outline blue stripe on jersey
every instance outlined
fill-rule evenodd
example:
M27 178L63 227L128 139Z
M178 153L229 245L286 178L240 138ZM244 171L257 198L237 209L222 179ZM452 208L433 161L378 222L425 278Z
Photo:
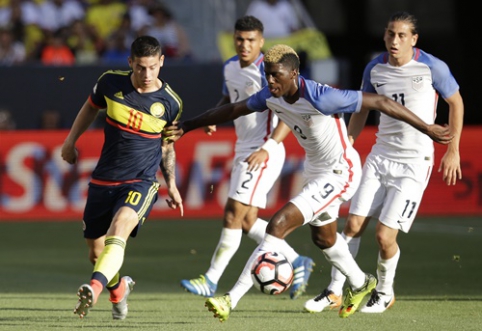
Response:
M299 75L299 90L300 98L304 98L312 104L314 108L324 115L331 115L339 113L351 113L358 112L361 108L362 95L360 91L348 90L342 90L336 89L327 85L321 84L312 80L307 80L303 77ZM255 111L263 111L267 108L266 100L273 97L272 96L267 86L260 91L249 98L247 104L248 108Z
M446 63L438 58L418 48L414 48L414 55L412 60L427 65L431 71L433 88L444 98L447 98L451 96L459 90L459 86ZM388 65L388 52L384 52L376 57L368 63L364 70L361 90L365 92L377 93L371 81L371 72L376 65Z

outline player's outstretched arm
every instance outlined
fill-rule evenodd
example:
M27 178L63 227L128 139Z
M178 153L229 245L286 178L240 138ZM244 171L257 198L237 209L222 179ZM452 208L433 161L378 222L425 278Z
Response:
M223 105L228 104L230 103L230 99L229 96L225 95L217 102L216 107L219 107ZM204 127L204 130L206 134L211 135L217 130L216 125L209 125Z
M189 120L183 122L175 123L172 125L164 128L163 135L166 140L171 142L176 141L182 136L188 132L198 128L227 122L231 121L241 116L249 114L255 111L249 109L245 100L239 102L227 104L222 106L210 109L203 113Z
M454 136L450 133L450 129L448 125L442 126L435 124L427 124L415 114L407 108L391 99L385 96L372 93L368 93L364 92L363 95L362 108L377 109L389 116L405 122L411 125L418 130L427 135L436 142L443 144L448 144L452 141Z

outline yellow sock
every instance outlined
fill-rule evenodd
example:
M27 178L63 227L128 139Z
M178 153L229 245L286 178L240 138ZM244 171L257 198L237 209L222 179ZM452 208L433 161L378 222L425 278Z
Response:
M126 243L124 239L120 237L116 236L110 236L105 238L105 247L102 252L97 261L94 268L94 272L98 272L103 274L106 278L109 285L111 282L119 271L123 263L124 256Z

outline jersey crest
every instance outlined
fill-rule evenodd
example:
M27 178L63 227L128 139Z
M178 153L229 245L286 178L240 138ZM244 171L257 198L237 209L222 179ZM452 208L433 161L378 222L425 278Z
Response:
M154 116L158 118L162 117L164 115L165 111L165 107L162 103L158 102L156 102L152 104L150 108L150 113Z
M417 91L419 91L423 89L423 77L421 76L414 76L416 77L412 77L412 88Z

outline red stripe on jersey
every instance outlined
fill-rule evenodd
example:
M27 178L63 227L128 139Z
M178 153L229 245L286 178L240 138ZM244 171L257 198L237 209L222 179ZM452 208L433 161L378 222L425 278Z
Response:
M264 55L263 55L257 60L259 61L256 61L255 65L258 66L262 63L264 59Z
M97 185L106 186L116 186L124 184L131 183L140 182L141 180L136 179L136 180L118 181L107 181L95 179L91 179L91 181L90 182Z
M268 108L268 117L267 121L266 134L264 138L262 139L266 142L269 138L271 134L271 130L272 120L273 117L271 109Z
M414 48L414 55L413 59L415 60L419 60L417 59L419 58L421 53L420 54L420 49L416 48Z
M142 137L150 139L158 139L162 137L162 133L156 134L155 135L142 133L143 132L136 131L121 125L114 121L108 117L106 117L106 119L107 123L119 129L130 133L135 134Z
M255 184L252 192L253 192L249 200L249 205L252 205L252 201L258 185L265 169L267 168L267 163L269 160L269 155L268 158L264 163L264 166L262 167L260 171L260 175L259 175L257 180Z
M426 178L425 181L427 182L429 179L432 171L432 167L434 166L429 166L427 170ZM432 154L432 159L434 158L434 154Z
M100 106L94 103L90 95L89 94L88 100L91 106L95 107L94 108L100 109L104 109L107 107Z
M388 52L386 53L384 53L383 59L383 63L388 63L389 57Z
M346 152L347 148L347 140L346 142L347 137L343 134L343 130L341 128L341 120L339 114L333 114L338 130L339 137L344 151L343 156L344 160L345 159L349 166L348 173L349 171L349 176L348 180L345 184L345 185L341 191L330 199L324 206L315 212L315 214L316 214L327 207L328 206L336 199L340 198L350 185L353 180L353 163L351 159L347 158Z
M300 80L300 84L299 89L300 98L304 98L305 94L305 90L306 86L305 81L302 77Z

